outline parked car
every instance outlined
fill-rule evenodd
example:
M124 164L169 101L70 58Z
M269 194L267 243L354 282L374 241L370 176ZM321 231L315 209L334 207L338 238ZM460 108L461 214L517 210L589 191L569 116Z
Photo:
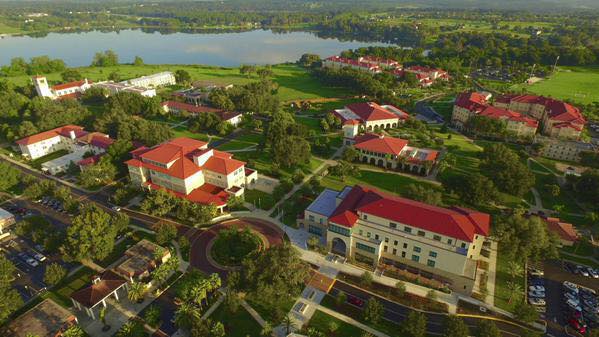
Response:
M599 278L599 272L596 270L592 268L588 267L587 268L587 272L588 272L590 277L595 278Z
M529 291L528 294L529 297L541 298L545 298L545 292L543 291Z
M36 260L30 257L29 256L26 260L26 263L32 267L37 267L39 264Z
M544 276L544 272L542 270L534 268L532 268L528 270L529 274L529 275L534 276Z
M545 291L545 287L540 285L531 285L530 287L529 285L529 290L532 291L544 292Z
M545 306L546 304L545 300L541 298L529 298L528 300L529 304L536 306Z
M577 295L570 292L564 292L564 298L567 300L571 300L579 304L580 302L580 301Z
M361 299L354 296L348 296L348 300L347 300L349 303L354 305L358 307L363 307L365 302Z
M531 277L529 280L529 284L533 286L543 286L544 288L545 283L544 279L539 277Z
M576 273L586 277L589 277L589 274L585 267L578 265L575 270Z
M579 291L578 287L577 285L573 283L568 281L564 281L563 284L564 288L565 288L569 291L577 294Z
M565 269L570 272L573 273L575 273L576 267L576 265L572 263L563 261L563 264Z
M44 262L47 258L43 255L41 253L37 253L37 251L33 256L36 260L40 262Z
M575 318L571 318L568 322L570 326L578 332L583 335L586 334L586 324L585 324L581 322L577 319Z
M579 304L579 303L570 299L567 299L567 301L565 303L567 306L573 310L580 311L581 313L582 309Z
M114 205L116 206L112 206L111 209L116 212L120 212L121 211L121 207Z

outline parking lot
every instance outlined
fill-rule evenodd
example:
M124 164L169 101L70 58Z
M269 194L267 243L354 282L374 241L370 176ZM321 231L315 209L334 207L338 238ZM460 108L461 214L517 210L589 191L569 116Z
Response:
M563 326L569 326L569 329L574 330L583 331L587 329L595 329L599 328L597 324L599 319L597 315L599 307L597 305L596 296L591 296L590 292L597 292L599 289L599 279L593 278L592 275L585 276L581 273L575 273L576 269L574 264L568 264L561 261L548 261L543 264L544 272L544 276L545 298L547 311L545 315L548 323ZM564 281L568 286L564 286ZM569 289L575 288L579 290Z

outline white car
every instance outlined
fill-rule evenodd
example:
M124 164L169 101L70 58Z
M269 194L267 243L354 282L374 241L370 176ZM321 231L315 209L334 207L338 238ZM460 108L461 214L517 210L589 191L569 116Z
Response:
M545 300L540 298L529 298L528 300L529 304L537 306L545 306L546 304Z
M588 269L587 267L587 270L589 274L592 278L599 278L599 273L598 271L594 269L589 267Z
M572 309L578 311L582 311L582 309L579 304L578 302L573 301L570 299L569 298L566 302L567 305Z
M32 267L36 267L40 264L37 261L32 258L27 258L26 260L27 264L28 264Z
M544 272L541 270L533 268L529 269L529 274L532 276L544 276Z
M565 292L564 295L565 299L573 301L577 303L580 303L578 296L569 292Z
M581 275L587 277L589 277L589 274L586 268L582 266L577 266L576 268L576 272Z
M541 298L545 298L545 292L543 291L529 291L528 294L529 297Z
M120 212L121 211L121 207L117 206L112 206L111 209L116 212Z
M47 258L45 256L40 253L35 253L33 256L36 260L40 262L44 262Z
M563 285L567 290L577 294L579 290L577 285L573 283L568 281L564 281L563 284Z
M545 291L545 287L540 285L533 285L529 286L529 291L545 292L543 291Z

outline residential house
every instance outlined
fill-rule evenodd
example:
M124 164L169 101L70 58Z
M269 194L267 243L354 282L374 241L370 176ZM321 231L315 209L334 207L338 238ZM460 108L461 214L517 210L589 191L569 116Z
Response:
M41 337L59 337L63 335L63 332L73 325L77 324L77 318L68 310L59 305L51 299L47 298L10 322L4 330L3 336L22 337L32 336Z
M299 226L311 234L319 237L326 242L328 250L335 254L381 268L397 268L407 270L423 277L436 280L461 293L470 294L475 284L477 267L477 262L484 250L483 245L490 232L490 215L485 213L460 207L443 208L388 194L372 188L357 185L352 187L347 186L341 191L326 189L310 204L298 222Z
M163 188L179 197L185 198L190 201L205 204L213 204L222 211L226 205L229 196L243 196L245 187L251 187L257 179L257 171L245 167L245 162L234 159L232 154L209 148L207 143L189 138L181 137L162 143L151 148L141 147L131 152L133 159L124 162L128 167L132 184L148 189L158 189Z
M119 296L126 296L126 292L128 288L127 281L112 270L106 270L101 274L93 277L92 282L90 285L72 293L70 297L75 308L79 310L84 310L89 317L95 319L101 307L107 307L107 302L109 298L114 297L115 300L119 301Z
M535 137L535 143L541 144L540 151L540 155L546 157L558 160L577 162L581 161L580 154L583 152L599 152L599 147L593 144L580 141L559 139L540 136Z
M350 121L357 121L360 129L367 131L373 131L392 128L396 128L399 124L404 122L409 117L408 113L391 105L379 105L373 102L353 103L346 106L342 109L337 109L333 111L333 114L340 118L343 123Z
M548 217L543 219L547 225L549 231L556 234L560 240L561 246L573 246L575 242L579 241L579 233L571 223L567 223L560 220L559 218Z
M125 260L116 267L116 272L131 282L139 282L149 278L151 271L171 258L170 250L145 239L143 239L125 251Z
M213 113L219 117L223 122L228 122L234 126L236 126L241 122L242 118L242 114L238 112L231 112L225 111L221 109L213 108L205 106L198 106L181 102L175 101L166 101L161 103L163 110L168 113L172 113L179 114L183 112L187 112L193 116L204 113Z
M16 223L14 214L11 213L2 208L0 208L0 234L4 234L5 230Z
M32 79L38 96L53 99L76 98L80 97L80 95L92 86L92 82L86 79L57 85L50 87L45 76L34 76Z
M579 139L585 124L586 120L579 109L565 102L541 96L531 95L507 95L496 99L494 106L508 109L525 114L542 122L543 127L542 133L550 137L571 140L575 140Z

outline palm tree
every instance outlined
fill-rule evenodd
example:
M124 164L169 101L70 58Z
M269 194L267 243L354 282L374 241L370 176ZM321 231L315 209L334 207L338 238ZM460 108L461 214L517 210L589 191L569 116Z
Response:
M510 294L508 301L508 304L510 304L514 298L514 297L518 297L521 295L522 291L522 286L518 283L511 281L507 283Z
M189 303L183 303L175 313L175 323L177 327L188 330L192 325L194 321L202 319L200 313L196 307Z
M265 323L261 331L260 336L265 337L271 337L273 333L273 329L269 322L267 321L265 321Z
M145 292L145 285L140 282L134 282L129 286L129 290L127 296L130 301L135 302L140 302L143 300Z
M201 282L201 283L197 285L193 288L191 290L191 296L194 303L200 307L200 309L202 308L204 299L206 299L207 295L207 283L205 282Z
M515 261L510 261L509 260L508 267L510 271L511 279L513 280L517 277L523 274L523 266L519 263Z
M291 333L296 327L295 324L290 315L286 315L283 320L282 324L285 326L286 332L287 335Z

